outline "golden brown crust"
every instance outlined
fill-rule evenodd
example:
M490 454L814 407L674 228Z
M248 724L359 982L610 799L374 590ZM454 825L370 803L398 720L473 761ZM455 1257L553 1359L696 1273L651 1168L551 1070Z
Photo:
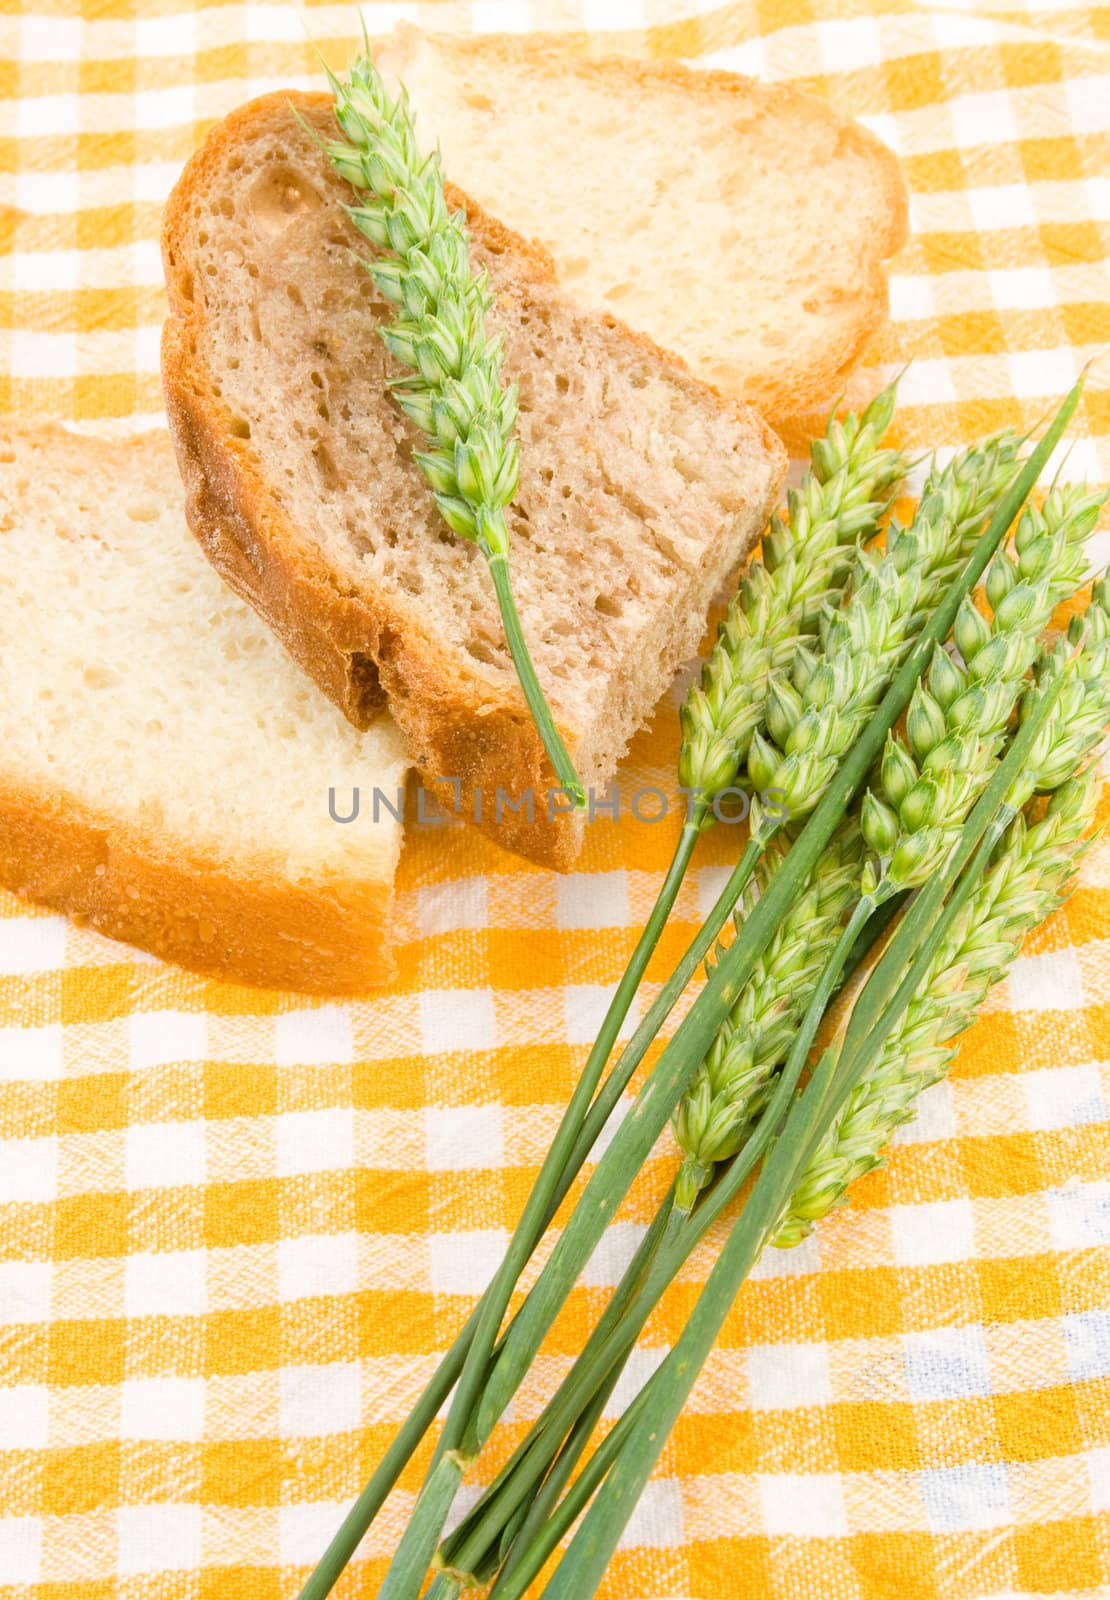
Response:
M545 64L551 72L572 71L576 76L606 84L615 80L649 92L660 88L677 89L686 95L732 99L755 95L769 103L796 107L826 123L830 138L850 144L875 167L876 185L884 200L884 217L868 238L869 252L859 263L860 285L855 321L845 326L844 335L807 366L778 366L756 376L738 374L732 392L760 411L789 442L799 438L798 422L808 414L824 412L842 396L845 380L888 320L889 296L886 263L908 242L909 206L905 178L895 154L871 132L818 97L787 85L769 84L742 75L670 61L657 61L607 54L594 55L555 34L456 36L438 35L402 21L381 43L385 53L397 55L394 68L402 77L404 56L426 37L433 46L480 61L485 57L522 68Z
M326 885L293 882L263 862L216 860L189 840L142 832L116 815L100 814L60 788L35 786L6 771L0 774L0 883L15 894L58 910L96 929L194 971L263 987L323 994L359 994L389 981L394 974L390 930L392 882L386 879L339 879ZM92 476L101 453L109 452L122 494L130 483L148 481L152 455L166 473L175 471L169 441L162 432L109 441L77 435L53 423L33 424L5 420L0 428L0 444L34 450L38 470L49 473L57 459L85 461Z
M583 814L552 816L538 797L535 821L505 811L499 824L489 815L496 788L514 797L532 789L540 798L554 782L539 736L518 690L501 691L444 654L427 634L417 635L382 594L371 604L358 594L342 591L322 554L304 544L270 490L247 442L233 436L230 413L213 388L198 351L199 306L191 291L188 246L190 208L222 169L228 149L272 126L288 127L293 107L310 121L325 124L332 114L327 95L276 93L240 108L217 126L187 165L166 207L162 251L171 308L162 342L162 373L167 412L185 485L188 523L218 571L270 624L287 649L355 725L363 728L383 692L406 738L414 764L433 788L440 776L459 779L465 817L475 816L474 791L484 796L482 825L505 847L547 865L565 868L578 856ZM776 498L788 464L781 444L760 417L689 376L682 363L608 316L596 319L652 354L701 402L743 417L775 467L769 503ZM451 189L450 200L465 207L471 231L487 250L508 256L516 278L551 282L554 271L547 253L514 235L460 192ZM563 722L560 730L573 757L581 735Z
M389 981L394 971L388 936L392 887L381 882L301 885L207 860L183 841L143 837L114 818L99 816L66 794L21 788L9 779L0 784L0 882L15 894L62 912L112 938L119 939L194 971L257 986L318 994L357 995Z

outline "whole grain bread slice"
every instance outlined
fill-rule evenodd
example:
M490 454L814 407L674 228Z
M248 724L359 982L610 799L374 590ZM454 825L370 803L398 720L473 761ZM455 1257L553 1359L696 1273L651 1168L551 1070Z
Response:
M431 35L403 23L373 47L375 59L388 78L404 81L427 137L441 142L446 169L478 202L551 254L560 284L584 303L607 309L684 357L697 375L756 406L777 428L794 434L793 418L830 407L887 315L886 263L907 237L907 193L897 160L879 140L818 97L730 73L616 57L587 57L552 39Z
M401 735L385 713L358 734L299 671L256 616L219 581L186 529L182 490L168 437L158 433L121 443L5 423L0 428L0 885L191 969L267 987L339 994L361 992L391 977L390 905L402 827L396 816L408 765ZM342 826L331 815L350 816L354 786L366 797L357 820ZM382 792L375 823L372 788Z
M163 381L193 528L218 570L260 613L331 698L360 727L386 697L421 773L507 845L539 861L566 866L578 852L583 814L566 817L508 656L488 574L477 549L447 532L411 455L420 440L389 398L387 356L376 329L390 314L360 260L368 250L343 209L352 197L318 144L336 132L328 97L276 95L241 108L213 131L178 183L164 217L164 256L171 306L163 343ZM509 514L514 587L535 664L579 774L595 792L606 787L628 742L700 640L712 599L758 537L785 475L786 453L755 412L716 395L672 359L610 318L580 312L554 284L549 261L456 192L467 212L475 256L489 271L498 302L490 320L505 333L505 375L520 383L521 487Z

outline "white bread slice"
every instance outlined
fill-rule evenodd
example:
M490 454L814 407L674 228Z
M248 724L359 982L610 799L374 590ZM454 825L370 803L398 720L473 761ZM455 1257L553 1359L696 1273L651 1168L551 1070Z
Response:
M408 765L400 733L385 714L365 733L356 733L291 662L264 626L217 578L186 530L181 486L168 438L155 434L123 442L0 424L0 883L16 893L69 913L103 932L193 969L266 986L327 993L356 993L390 977L389 908L402 827L381 804L374 824L371 791L376 783L393 806ZM359 820L343 826L330 819L328 789L336 786L336 813L347 813L355 784L365 798Z
M411 455L419 437L388 396L390 366L377 330L390 313L359 260L370 251L345 214L353 192L333 172L317 136L336 136L330 97L275 95L244 107L216 127L187 168L166 209L163 244L171 308L163 339L163 383L194 529L218 569L265 617L298 660L357 725L386 697L425 780L455 779L463 817L481 816L501 842L537 860L566 866L578 852L582 818L552 815L547 792L554 781L508 656L489 576L478 550L446 530ZM581 313L552 285L548 262L456 193L467 207L475 255L489 270L498 301L490 321L505 332L505 373L521 385L521 476L510 520L513 583L536 668L583 781L599 792L677 670L696 651L712 599L759 535L785 475L786 453L755 412L718 397L643 339L612 320ZM534 812L495 813L497 788L516 800L532 790Z
M425 141L440 140L447 172L483 206L551 254L560 284L586 304L604 308L684 357L697 375L756 406L781 431L794 417L830 406L888 311L885 262L907 239L907 193L896 158L875 137L813 96L722 72L622 58L587 58L551 40L428 35L404 23L372 49L387 77L405 81Z

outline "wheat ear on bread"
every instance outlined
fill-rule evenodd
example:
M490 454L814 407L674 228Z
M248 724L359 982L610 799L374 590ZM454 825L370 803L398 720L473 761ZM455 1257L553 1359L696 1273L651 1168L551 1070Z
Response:
M484 823L504 845L561 867L578 853L582 819L546 813L551 775L508 658L487 573L476 550L446 531L411 456L420 439L388 397L390 367L376 331L389 312L360 263L368 248L344 214L352 193L334 174L315 136L335 133L328 97L278 94L245 106L219 125L187 167L166 210L163 244L171 308L163 339L163 383L194 531L218 570L266 619L289 650L357 726L386 698L426 783L448 778L469 819L481 792ZM475 256L489 271L498 300L491 319L506 335L506 374L521 386L522 482L510 516L515 587L533 658L579 773L597 791L609 781L633 731L645 722L679 665L696 651L711 601L758 537L785 475L786 453L755 412L717 396L669 357L610 317L581 313L553 284L550 262L456 191L451 202L466 208ZM535 818L494 808L497 789L514 798L533 790Z

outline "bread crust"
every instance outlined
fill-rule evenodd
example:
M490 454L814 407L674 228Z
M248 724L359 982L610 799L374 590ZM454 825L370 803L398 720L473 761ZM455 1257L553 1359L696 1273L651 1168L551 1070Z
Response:
M395 973L388 934L393 887L380 881L322 886L299 884L203 857L187 841L145 836L110 816L99 815L66 793L21 787L6 776L0 779L0 883L19 896L67 914L76 921L198 973L260 987L326 995L357 995L389 981Z
M64 913L102 933L199 973L261 987L325 995L359 994L391 981L395 971L391 945L392 876L360 879L348 876L323 884L283 877L271 861L218 857L198 847L194 839L141 830L111 811L99 811L59 786L32 783L0 762L0 885L21 897ZM6 420L0 428L0 445L31 447L37 471L48 472L55 453L68 463L86 461L91 477L98 452L109 451L122 495L157 451L160 471L174 472L171 443L162 432L109 441L78 435L53 423L27 424Z
M371 602L340 587L322 553L298 540L296 528L273 495L247 442L233 436L229 410L212 388L197 346L201 311L192 295L187 247L190 209L223 166L228 149L268 128L288 129L293 110L324 128L332 121L330 96L276 93L242 106L216 127L186 167L166 206L163 229L163 256L171 310L162 340L162 375L168 417L186 490L186 519L218 572L271 626L288 651L357 727L365 727L383 694L406 738L415 767L448 805L460 795L464 817L474 820L476 793L482 791L481 826L504 846L542 864L566 869L580 849L584 814L551 814L540 799L556 781L520 691L502 691L449 656L378 593ZM723 398L689 374L684 364L608 315L594 319L632 341L702 401L742 419L770 461L770 486L765 505L756 508L748 548L754 543L779 493L787 466L785 451L766 423L746 406ZM510 232L461 192L448 188L449 203L465 208L471 233L492 253L509 257L514 275L525 281L552 283L555 273L548 253ZM531 789L537 796L535 820L505 811L499 823L492 814L496 788L514 797ZM560 717L560 729L573 758L581 732Z
M475 59L492 58L509 67L545 65L554 72L571 70L584 79L607 83L618 79L649 94L663 87L691 96L736 98L754 93L820 116L834 139L849 143L873 165L884 204L883 224L868 239L868 253L859 260L860 293L854 322L845 326L844 336L806 366L776 367L754 377L738 373L729 391L758 409L790 444L811 437L804 418L825 411L842 397L846 380L889 317L889 294L886 264L909 239L909 202L905 178L896 156L874 134L818 97L788 85L770 83L722 70L608 54L592 55L556 34L450 36L426 31L411 23L401 22L373 48L397 75L404 77L404 60L425 38L433 47Z

